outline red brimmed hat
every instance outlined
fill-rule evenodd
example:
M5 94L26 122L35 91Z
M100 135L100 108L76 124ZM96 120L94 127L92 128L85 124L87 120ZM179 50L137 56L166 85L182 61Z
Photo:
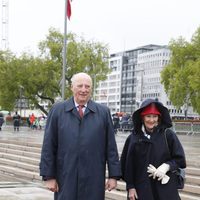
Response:
M154 103L151 104L143 109L140 115L143 116L151 114L160 115L161 115L160 111L159 111Z

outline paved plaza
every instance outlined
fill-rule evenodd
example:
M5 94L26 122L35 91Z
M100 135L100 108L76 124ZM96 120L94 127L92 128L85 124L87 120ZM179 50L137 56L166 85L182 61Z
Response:
M53 193L45 189L43 183L39 182L33 182L22 179L17 178L12 176L0 173L0 200L53 200ZM3 127L3 129L0 133L0 140L8 140L6 139L18 140L26 142L38 143L42 143L44 132L43 130L34 130L34 131L26 127L22 127L20 131L15 133L12 126L6 126L8 127ZM192 136L183 135L179 135L179 137L185 149L191 148L198 149L195 151L198 151L200 144L200 136L196 135ZM125 141L129 133L117 133L116 137L119 153L122 149Z
M38 182L33 182L26 180L14 177L4 174L0 174L0 200L52 200L53 198L53 193L45 189L43 184ZM41 130L32 130L27 127L21 127L20 131L18 132L14 131L12 126L8 126L1 128L3 129L0 133L0 140L5 140L10 138L11 139L23 141L25 142L42 143L43 137L43 131Z

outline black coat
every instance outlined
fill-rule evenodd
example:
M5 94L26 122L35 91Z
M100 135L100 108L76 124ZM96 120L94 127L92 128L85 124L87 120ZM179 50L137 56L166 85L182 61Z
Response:
M48 116L42 150L40 168L40 176L55 177L59 185L59 192L55 194L55 200L104 200L105 186L105 176L106 162L108 165L108 169L109 177L120 177L121 175L117 149L112 121L109 110L108 108L96 103L92 101L88 102L83 118L81 119L72 99L56 104L51 110Z
M122 174L127 186L127 189L134 188L136 189L138 196L140 200L176 200L180 199L177 188L177 179L176 175L171 172L179 167L184 168L186 167L185 155L181 144L175 133L171 129L167 129L167 137L168 143L170 150L171 154L170 156L164 133L164 131L171 126L171 119L169 115L168 111L163 105L159 103L159 110L161 113L161 121L160 125L154 129L150 139L145 137L141 129L142 121L140 117L140 113L144 107L148 106L153 100L148 100L148 103L133 114L133 118L134 128L133 133L128 137L123 150L121 160ZM170 165L170 171L166 174L171 178L167 184L162 185L161 182L148 176L147 169L148 165L151 164L158 168L162 163L166 163ZM163 115L166 119L162 119Z
M0 112L0 127L3 125L4 121L3 113L2 115Z
M15 114L13 117L13 125L17 127L21 126L20 125L20 120L21 118L19 114Z

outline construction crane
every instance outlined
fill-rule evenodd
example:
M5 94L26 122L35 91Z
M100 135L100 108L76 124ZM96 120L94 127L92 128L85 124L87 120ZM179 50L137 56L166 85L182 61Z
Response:
M8 39L9 34L8 30L9 18L8 10L9 10L8 8L9 4L9 0L2 0L2 13L1 11L2 15L1 17L2 19L2 27L1 42L1 50L7 50L9 47L9 37Z

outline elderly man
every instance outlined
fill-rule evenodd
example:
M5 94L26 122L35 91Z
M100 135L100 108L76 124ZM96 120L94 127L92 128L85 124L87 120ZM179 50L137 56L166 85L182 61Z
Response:
M112 121L109 109L102 105L98 104L91 100L90 100L92 88L92 79L87 73L78 73L73 76L71 80L72 84L71 89L73 93L73 97L65 101L54 105L50 111L48 116L42 150L40 168L40 174L45 181L48 189L55 193L54 198L56 200L104 200L105 192L105 188L109 190L109 191L115 188L117 184L117 179L121 176L120 167L117 149ZM106 163L108 166L108 174L109 178L105 184L105 175Z

